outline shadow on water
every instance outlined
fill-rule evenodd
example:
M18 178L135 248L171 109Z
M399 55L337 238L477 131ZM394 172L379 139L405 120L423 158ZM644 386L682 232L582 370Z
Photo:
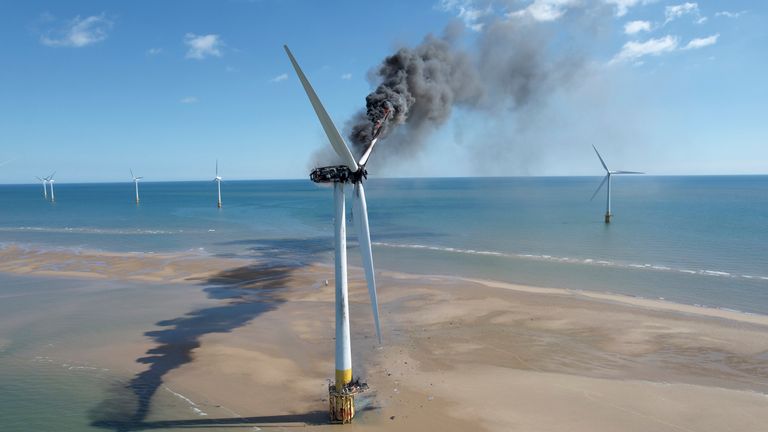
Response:
M260 241L253 251L263 259L275 256L273 260L221 271L201 282L209 298L223 300L223 304L191 311L182 316L157 322L159 328L145 333L156 345L135 361L147 365L147 369L133 377L129 383L115 386L109 393L109 397L90 410L90 416L93 426L120 431L126 431L166 427L231 426L246 423L318 423L327 418L327 412L312 412L304 414L228 419L211 419L146 422L154 395L161 389L165 375L171 371L192 361L192 351L200 346L201 337L208 334L230 332L247 324L262 313L274 310L287 299L286 293L288 284L294 271L311 262L313 257L332 248L332 242L328 239L308 239L303 245L302 240L280 240Z

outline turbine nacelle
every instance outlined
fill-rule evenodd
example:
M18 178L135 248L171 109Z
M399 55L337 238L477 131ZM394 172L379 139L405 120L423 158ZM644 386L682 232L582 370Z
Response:
M316 183L332 183L336 182L341 183L350 183L354 184L362 182L364 178L367 179L367 171L361 166L357 171L353 171L348 167L344 165L340 165L336 166L331 166L315 168L310 174L310 179Z
M137 182L141 179L143 179L143 176L135 176L131 169L129 169L133 182Z

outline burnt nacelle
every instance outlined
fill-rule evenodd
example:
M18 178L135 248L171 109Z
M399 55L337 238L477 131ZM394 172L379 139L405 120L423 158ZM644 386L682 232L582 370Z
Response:
M344 165L335 166L321 167L313 169L310 174L310 178L313 182L320 183L330 183L334 182L347 183L347 182L354 183L359 182L363 178L367 178L367 172L364 168L360 168L357 172L353 171L348 167Z

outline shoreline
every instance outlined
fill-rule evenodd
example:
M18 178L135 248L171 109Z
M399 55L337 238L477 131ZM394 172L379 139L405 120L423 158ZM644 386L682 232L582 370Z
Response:
M246 267L265 263L258 258L221 258L195 251L166 252L118 252L89 249L58 247L48 247L41 249L15 243L0 244L0 272L9 274L82 279L115 279L151 283L196 283L219 272L235 267ZM578 298L586 298L600 302L609 302L642 308L702 316L768 326L768 315L723 307L683 303L660 298L652 298L620 293L522 284L498 280L461 276L411 273L386 270L381 270L377 272L396 278L420 281L436 280L452 282L461 281L501 289L545 295L554 295ZM312 266L332 268L328 263L311 263ZM349 266L350 271L361 272L360 268ZM108 269L109 264L118 264L116 268Z
M768 317L715 310L629 296L520 285L479 279L377 271L384 338L383 346L375 343L365 282L360 268L351 267L349 281L354 373L365 378L373 390L360 398L361 412L349 429L415 431L509 430L638 431L726 431L728 427L758 432L768 420ZM71 334L69 343L42 349L43 355L128 372L129 380L96 407L87 407L107 417L94 425L116 424L142 430L178 424L201 428L240 424L286 427L302 424L310 430L326 429L327 383L333 371L333 266L319 263L281 267L260 261L178 254L104 254L94 251L12 254L25 251L0 249L0 270L19 267L14 275L92 281L74 291L58 294L62 303L47 306L86 319L87 328L97 328L96 339ZM80 300L91 292L103 308L118 307L113 314L93 314L94 302ZM57 314L50 317L41 303L37 326L57 326ZM0 318L0 329L32 318L20 315ZM94 272L100 279L81 279L75 271ZM123 417L113 417L110 406L129 410ZM100 319L127 324L104 329ZM154 409L136 419L143 403ZM102 279L111 280L109 293L102 292ZM53 295L48 285L38 295ZM147 383L157 390L146 395Z

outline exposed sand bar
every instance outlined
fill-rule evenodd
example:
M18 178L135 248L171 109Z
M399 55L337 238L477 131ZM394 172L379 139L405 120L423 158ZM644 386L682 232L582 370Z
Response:
M0 272L19 274L32 274L40 276L113 279L152 282L183 282L195 279L201 279L238 265L245 265L249 261L226 258L218 258L192 253L123 253L89 250L79 250L62 248L40 249L11 244L0 248Z
M768 325L767 317L623 296L549 288L537 288L497 282L379 272L378 277L384 334L383 347L376 346L365 284L359 270L353 268L350 280L354 370L368 381L373 389L359 403L375 409L361 412L355 423L344 430L453 431L479 430L524 431L764 431L768 420ZM36 253L8 249L0 251L0 271L20 273L72 276L72 272L93 273L93 277L150 281L155 280L228 286L234 295L209 299L212 307L166 318L166 338L205 326L206 313L228 307L216 319L231 318L253 304L263 304L265 309L240 325L200 332L189 359L161 376L163 385L193 402L196 408L208 413L204 418L190 410L187 416L170 419L155 411L142 420L147 429L176 425L203 428L221 424L285 428L306 423L308 430L324 429L326 382L333 374L333 292L332 267L320 264L276 271L258 263L190 256L81 253L70 257L66 252ZM114 364L140 375L148 366L135 362L148 350L165 351L150 337L142 344L114 340L110 347L72 348L77 354L99 364ZM105 260L115 265L90 265ZM131 272L143 272L137 280Z

